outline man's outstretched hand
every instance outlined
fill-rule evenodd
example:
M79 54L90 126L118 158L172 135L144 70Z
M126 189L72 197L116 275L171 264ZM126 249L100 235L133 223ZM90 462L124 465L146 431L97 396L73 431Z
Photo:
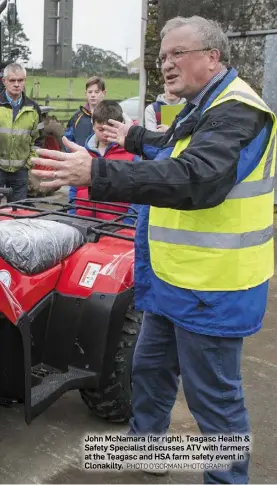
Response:
M54 188L58 188L65 185L82 186L86 186L91 185L92 158L86 149L70 141L64 136L62 140L64 145L71 153L68 153L52 150L37 149L38 155L45 158L31 158L32 163L54 169L52 170L39 170L33 169L31 173L44 180L40 183L42 187Z
M109 120L110 125L104 125L104 134L107 138L109 142L113 143L114 142L118 144L123 147L125 143L125 139L131 126L133 126L133 122L127 123L121 123L121 122L110 119Z

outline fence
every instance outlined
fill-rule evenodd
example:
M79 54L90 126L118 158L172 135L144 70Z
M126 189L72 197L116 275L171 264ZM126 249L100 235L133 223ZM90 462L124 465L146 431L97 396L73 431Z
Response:
M33 98L40 106L44 105L49 107L54 108L52 112L60 121L67 122L80 106L85 104L84 98L69 98L51 97L48 95L44 97ZM64 103L64 107L57 107L55 103Z
M80 78L72 79L44 77L29 77L27 81L26 89L30 98L35 100L40 105L48 106L52 108L52 113L60 120L64 122L68 121L80 106L86 104L85 89L86 79ZM106 79L108 94L107 99L111 99L119 102L138 94L138 85L137 81L126 79Z
M80 106L85 104L85 98L72 98L50 97L48 94L44 97L32 97L40 106L45 105L43 106L48 106L54 108L52 112L59 120L63 122L67 122ZM56 107L56 103L64 103L64 107ZM112 100L119 102L123 100ZM73 105L75 107L69 107Z
M49 106L54 108L52 112L58 119L64 122L68 121L81 104L84 104L84 98L69 98L51 97L47 94L45 97L41 97L33 98L39 105ZM64 103L64 107L57 107L55 103ZM70 107L73 103L75 107Z

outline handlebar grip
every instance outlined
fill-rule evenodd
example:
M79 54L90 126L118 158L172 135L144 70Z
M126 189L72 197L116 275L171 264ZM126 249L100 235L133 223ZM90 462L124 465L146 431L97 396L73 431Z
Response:
M8 197L8 196L12 195L12 188L1 188L0 186L0 196L4 197Z

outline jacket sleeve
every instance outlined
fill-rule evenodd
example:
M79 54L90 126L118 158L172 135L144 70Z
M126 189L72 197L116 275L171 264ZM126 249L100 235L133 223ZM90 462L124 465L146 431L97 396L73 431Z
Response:
M129 130L128 134L126 138L124 147L129 153L133 153L139 156L143 156L148 159L153 160L162 147L166 144L173 132L171 127L166 133L162 133L155 131L151 131L144 128L140 126L132 126Z
M163 160L138 162L133 164L127 164L121 161L112 161L101 159L94 160L92 164L92 192L95 199L106 201L118 201L187 210L210 208L222 203L237 181L237 168L241 150L249 144L263 129L268 119L268 115L260 111L238 102L232 101L223 104L204 114L194 131L189 145L177 158L168 158Z
M146 129L153 131L157 131L157 122L155 113L152 103L145 108L145 115L144 124Z

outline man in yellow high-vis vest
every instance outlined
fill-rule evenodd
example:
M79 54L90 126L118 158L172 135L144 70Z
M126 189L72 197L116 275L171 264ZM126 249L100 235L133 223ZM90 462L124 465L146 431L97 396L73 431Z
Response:
M176 398L180 374L188 406L203 434L250 434L248 415L244 402L240 368L243 338L256 332L261 328L266 306L269 280L273 273L273 194L276 152L276 117L270 109L229 64L228 39L216 23L199 17L185 18L178 17L167 22L161 36L160 62L165 81L172 93L189 101L165 135L154 133L137 126L131 127L115 122L105 128L110 140L122 144L129 151L144 155L145 161L129 164L124 162L90 158L85 150L65 141L71 154L40 152L51 159L38 162L55 168L54 179L43 184L51 186L91 184L92 197L99 200L131 202L144 205L140 212L136 238L135 294L137 308L144 311L144 318L133 361L133 416L130 422L131 434L162 434L167 432L170 422L170 414ZM209 469L204 473L205 483L248 483L248 454L244 461L234 462L229 470ZM36 174L51 179L51 173L40 171Z

